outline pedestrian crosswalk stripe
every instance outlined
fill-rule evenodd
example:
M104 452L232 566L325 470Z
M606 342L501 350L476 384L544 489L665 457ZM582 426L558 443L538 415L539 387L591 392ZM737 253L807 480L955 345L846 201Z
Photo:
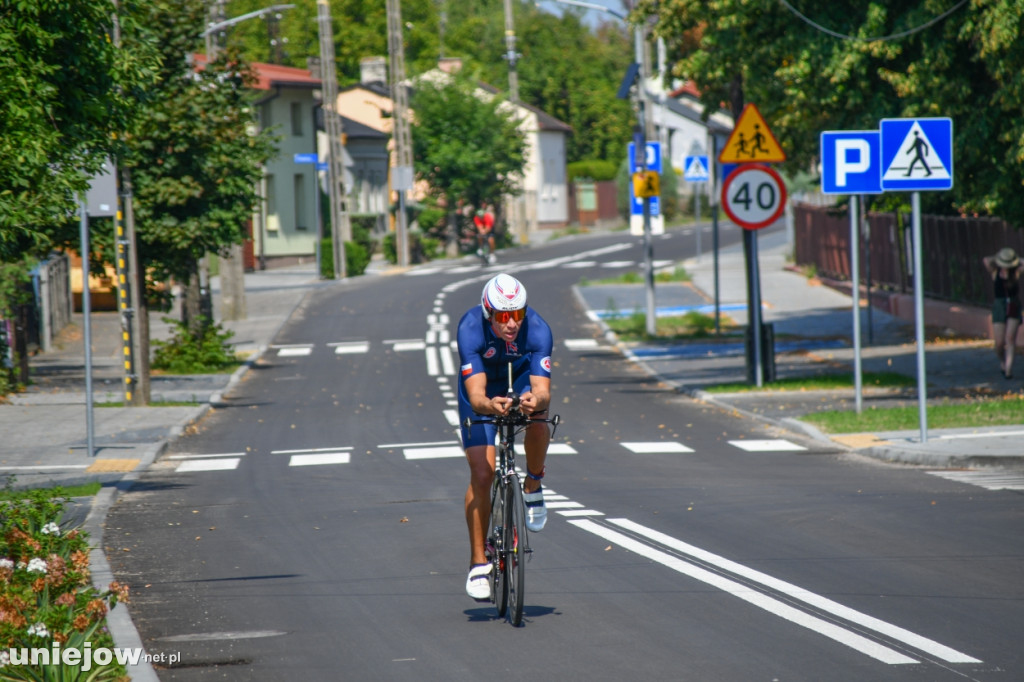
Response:
M654 442L622 442L621 445L627 449L637 454L672 453L693 453L694 450L678 442L656 441Z
M296 455L291 456L289 462L289 466L311 466L329 464L347 464L350 460L350 454L346 452L336 452L332 453L327 453Z
M183 460L176 469L177 473L200 472L223 470L232 470L237 468L242 458L199 459Z
M407 448L403 450L404 457L408 460L435 459L440 458L449 458L464 457L464 452L460 446L449 446L445 447L417 448Z
M758 440L729 440L729 444L739 448L748 452L771 452L802 451L806 450L806 448L784 439L778 439Z
M569 501L551 501L545 500L545 506L549 509L557 510L562 509L580 509L585 506L577 502Z
M1024 490L1024 474L999 469L990 471L928 471L931 475L955 482L964 483L981 487L990 490Z
M328 346L333 346L336 354L354 354L367 353L369 350L369 341L355 341L353 342L347 342L329 343Z

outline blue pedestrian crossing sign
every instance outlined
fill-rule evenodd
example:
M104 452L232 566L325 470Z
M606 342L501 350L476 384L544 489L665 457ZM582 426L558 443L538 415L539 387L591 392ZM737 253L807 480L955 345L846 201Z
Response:
M882 119L880 123L881 147L882 189L886 191L938 191L952 189L953 182L952 120L948 118Z
M820 134L821 186L822 193L850 195L863 194L877 194L882 192L880 160L880 133L876 130L871 131L825 131Z
M692 182L705 182L709 180L708 159L707 155L698 155L696 156L686 156L684 166L684 180Z

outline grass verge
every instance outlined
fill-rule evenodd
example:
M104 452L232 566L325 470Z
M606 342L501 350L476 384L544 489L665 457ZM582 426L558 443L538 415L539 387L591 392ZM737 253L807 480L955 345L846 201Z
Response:
M38 488L31 490L37 490L44 494L48 493L48 497L87 497L96 495L102 487L101 483L97 481L80 485ZM28 491L24 490L17 491L8 487L0 490L0 501L14 499L24 497Z
M1021 423L1024 412L1024 397L1018 395L995 399L973 401L968 403L951 403L928 406L927 415L929 428L957 428L1016 425ZM848 433L911 430L919 427L919 409L917 405L893 408L875 408L862 411L859 415L854 411L828 411L806 414L799 419L814 425L825 433Z
M646 333L646 313L635 310L630 316L604 319L605 324L623 341L682 341L714 337L714 317L693 310L684 315L659 317L656 321L656 335L652 337ZM730 331L734 328L731 322L723 318L720 322L721 330Z
M842 373L843 374L826 375L811 377L796 377L782 379L764 384L762 388L746 383L734 383L711 386L704 389L707 393L729 393L759 391L802 391L850 389L854 387L854 378L852 373ZM894 372L885 372L877 373L867 372L862 375L862 383L864 387L892 388L913 386L917 383L914 378Z

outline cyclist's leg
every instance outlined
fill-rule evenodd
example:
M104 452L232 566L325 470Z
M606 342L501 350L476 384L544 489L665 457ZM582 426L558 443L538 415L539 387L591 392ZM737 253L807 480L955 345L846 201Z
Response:
M526 454L527 471L538 477L543 475L550 438L549 427L541 422L527 427L524 438L524 447ZM530 376L528 372L525 372L514 380L514 390L521 395L531 392ZM530 493L535 491L542 486L539 480L526 476L524 480L524 492ZM534 416L541 417L546 416L546 413L535 413Z
M470 406L460 381L458 397L462 441L470 471L470 480L465 497L465 515L470 538L471 552L471 564L480 564L485 562L484 541L490 514L490 491L495 469L495 455L494 442L495 428L489 424L475 424L467 428L465 424L467 418L473 418L475 414Z
M485 554L485 539L490 513L490 494L495 464L495 450L493 446L479 445L466 448L466 455L471 474L465 497L465 513L471 548L471 565L481 564L487 561Z

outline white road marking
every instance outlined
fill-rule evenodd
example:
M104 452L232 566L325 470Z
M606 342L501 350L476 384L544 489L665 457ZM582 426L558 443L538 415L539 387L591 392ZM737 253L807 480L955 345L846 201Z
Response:
M181 462L176 469L177 473L200 472L222 470L233 470L237 468L242 458L234 458L203 459L199 460L186 460Z
M572 501L549 501L545 498L545 506L549 509L581 509L585 505Z
M376 446L379 449L411 448L432 446L453 445L457 445L459 441L449 440L448 441L430 442L381 444Z
M694 450L678 442L654 441L656 442L625 442L619 443L625 448L637 454L668 453L693 453Z
M289 466L310 466L330 464L347 464L350 460L350 453L333 453L310 454L300 455L291 455L289 462Z
M404 274L411 276L419 276L436 274L444 271L444 269L440 267L432 267L428 268L425 268L409 270Z
M395 341L393 347L396 352L401 352L409 350L422 350L427 347L427 342L422 339L412 341Z
M312 347L290 347L286 348L282 348L278 349L278 356L283 357L294 357L307 356L311 354L313 349Z
M734 440L728 441L730 445L737 447L748 452L773 452L796 451L804 451L806 448L783 439L755 440Z
M925 473L951 481L978 486L990 490L1024 490L1024 474L1012 472L1000 469L985 471L930 471Z
M438 348L441 362L441 371L445 376L455 375L455 365L450 348L447 346L441 346Z
M598 340L594 339L565 339L564 343L567 349L571 351L594 350L600 347Z
M765 594L753 590L748 586L697 566L666 552L654 548L626 535L589 520L569 520L573 525L678 572L708 584L789 621L812 630L887 664L911 664L920 662L897 651L817 617L811 615Z
M404 459L411 460L464 457L464 450L458 446L448 446L446 447L416 448L408 448L403 451Z
M272 450L270 454L296 454L315 453L328 452L332 453L336 452L353 450L353 446L343 446L339 447L319 448L287 450Z
M568 268L579 269L591 267L597 265L597 261L589 260L582 260L568 263L563 267Z
M235 452L231 453L198 454L181 454L168 456L167 459L172 460L202 459L231 457L240 457L245 455L247 453L241 452Z
M576 509L572 510L561 510L556 513L566 517L576 517L599 516L604 516L603 512L590 509Z
M894 625L855 610L791 584L694 546L662 533L625 519L609 519L611 523L708 564L712 565L808 604L815 608L899 641L951 663L980 663L981 661L934 641ZM751 588L734 583L745 593L749 593Z
M565 443L550 443L547 452L548 455L571 455L578 454L578 451L571 446ZM522 456L525 455L525 449L523 443L517 443L515 446L515 450L517 454Z
M459 417L458 410L452 409L445 409L443 413L448 422L452 426L459 426Z
M347 342L329 343L328 346L332 346L336 349L333 351L337 354L354 354L367 353L369 350L369 341L355 341L353 342Z
M437 376L440 374L439 361L437 347L429 344L425 349L425 353L427 366L427 371L429 376Z
M623 260L618 261L609 261L602 264L602 267L609 268L620 268L633 266L637 262L630 260L629 261Z

